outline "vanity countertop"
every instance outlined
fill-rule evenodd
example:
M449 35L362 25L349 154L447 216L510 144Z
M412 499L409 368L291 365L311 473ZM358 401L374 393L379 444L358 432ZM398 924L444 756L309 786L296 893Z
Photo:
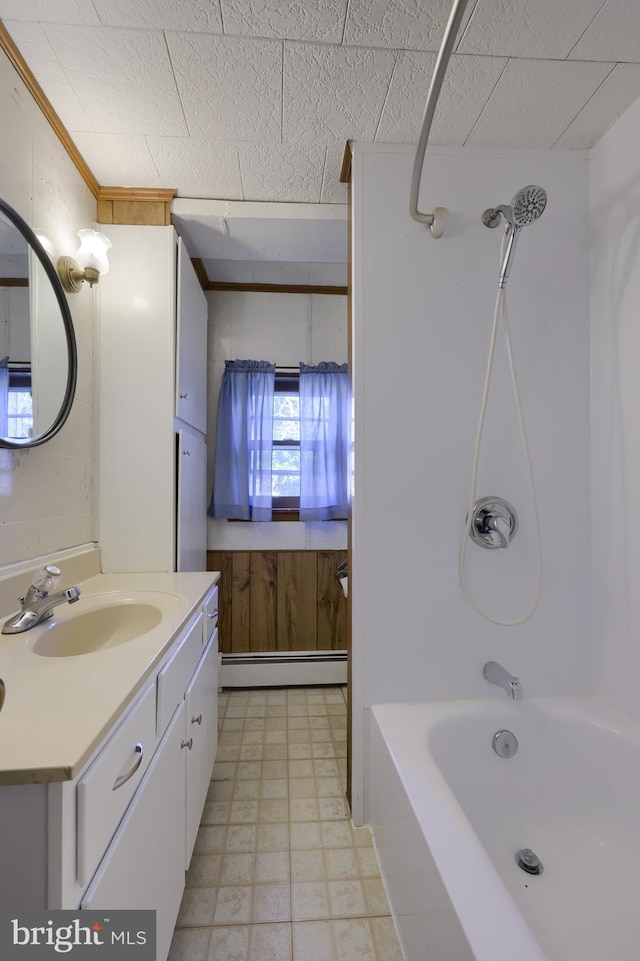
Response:
M77 604L55 607L53 618L25 633L0 636L0 675L5 685L5 702L0 714L0 784L40 783L73 779L159 665L180 632L200 609L205 595L220 576L214 572L101 574L80 582L81 596ZM35 654L32 647L48 629L81 612L83 599L96 607L99 595L107 604L116 592L136 596L151 592L171 595L168 611L157 626L131 641L82 655L53 657Z

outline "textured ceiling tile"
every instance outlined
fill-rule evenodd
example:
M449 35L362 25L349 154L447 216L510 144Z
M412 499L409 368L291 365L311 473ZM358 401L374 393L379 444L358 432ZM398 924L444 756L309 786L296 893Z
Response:
M254 0L221 0L225 33L248 36L271 37L298 40L338 43L342 41L347 0L317 0L313 3L303 0Z
M624 61L636 63L640 62L640 11L637 0L608 0L597 16L569 54L571 59Z
M229 140L255 140L281 142L282 43L268 40L249 40L207 35L168 33L167 39L175 72L191 135L195 137Z
M244 195L244 200L259 201L270 201L275 197L284 202L306 202L315 203L320 200L325 149L323 145L312 145L300 151L294 145L246 143L239 143L238 148Z
M33 73L67 130L93 130L93 125L87 111L71 86L45 35L43 27L36 23L13 21L4 24L25 60L31 67Z
M451 0L431 0L427 3L421 0L351 0L348 10L344 40L345 44L368 46L382 46L409 49L435 51L439 49L451 8ZM462 24L463 29L470 15L474 2L469 2Z
M562 59L566 56L601 7L604 0L500 0L479 0L468 25L458 45L458 52L532 58L538 57Z
M73 89L81 100L91 107L91 118L95 131L106 133L185 135L187 130L164 39L163 34L125 29L48 25L44 31Z
M283 101L285 142L297 144L344 142L348 139L373 140L380 116L396 56L394 52L359 48L348 48L324 45L286 43L285 48L285 60Z
M179 196L215 199L242 200L243 196L236 146L226 141L201 140L177 138L161 138L149 137L146 141L161 178L162 186L177 187Z
M594 145L600 137L611 125L640 95L640 64L617 64L582 110L555 144L557 148L574 149L587 149Z
M222 33L222 21L219 4L219 0L92 0L104 25L159 29L188 30L205 32Z
M20 20L44 23L99 24L99 19L93 3L86 0L39 0L0 0L0 17L1 21L14 20Z
M82 156L100 184L109 186L168 187L176 185L162 183L149 151L146 140L144 136L74 132L73 139Z
M339 181L345 151L346 141L342 141L331 145L327 148L322 181L321 198L321 203L348 204L348 185Z
M491 94L507 61L501 58L452 55L437 106L429 141L431 145L463 145ZM414 143L418 140L426 98L436 58L435 54L406 52L401 54L391 84L376 137L377 141Z
M563 61L511 60L507 65L486 107L467 141L467 146L547 149L552 146L591 97L611 68L611 64L583 63Z

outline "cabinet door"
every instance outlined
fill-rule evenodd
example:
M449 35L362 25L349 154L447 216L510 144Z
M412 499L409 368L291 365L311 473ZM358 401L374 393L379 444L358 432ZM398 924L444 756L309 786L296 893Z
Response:
M212 637L185 694L186 710L186 740L191 742L191 748L187 753L186 810L186 857L185 870L189 866L212 774L217 745L217 631Z
M184 726L184 702L176 713L137 793L81 903L82 909L154 909L157 913L157 960L162 961L167 958L184 887L184 858L185 812L184 797L186 749L182 747Z
M207 403L206 392L207 370L207 327L208 323L207 302L183 242L180 239L178 253L177 341L176 376L176 417L205 434L207 426Z
M183 427L178 433L178 481L176 522L177 526L177 550L176 567L177 571L202 571L206 569L206 443L203 436L187 427Z

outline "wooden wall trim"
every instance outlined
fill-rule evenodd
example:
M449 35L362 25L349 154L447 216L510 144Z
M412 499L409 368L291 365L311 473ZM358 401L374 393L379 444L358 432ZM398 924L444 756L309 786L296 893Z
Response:
M339 179L341 183L350 183L351 178L352 154L350 143L347 141L345 146Z
M264 284L252 284L232 283L208 281L207 285L203 289L210 291L233 291L279 293L302 294L346 295L348 291L347 286L299 285Z
M176 189L152 188L144 188L107 186L100 187L97 198L98 212L98 222L105 224L167 226L171 224L171 202L176 193Z
M203 291L206 290L209 283L209 280L205 266L202 258L191 258L191 261Z
M100 188L98 182L84 160L48 99L6 29L4 24L0 21L0 47L5 53L29 91L41 111L53 129L80 174L86 185L96 199Z

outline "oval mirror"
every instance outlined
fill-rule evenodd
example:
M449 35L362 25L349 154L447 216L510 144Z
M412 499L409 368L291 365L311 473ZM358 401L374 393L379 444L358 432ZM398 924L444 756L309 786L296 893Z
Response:
M56 270L44 248L30 227L12 207L0 199L0 448L28 448L40 445L55 435L67 420L74 397L77 373L77 350L72 321L66 297Z

